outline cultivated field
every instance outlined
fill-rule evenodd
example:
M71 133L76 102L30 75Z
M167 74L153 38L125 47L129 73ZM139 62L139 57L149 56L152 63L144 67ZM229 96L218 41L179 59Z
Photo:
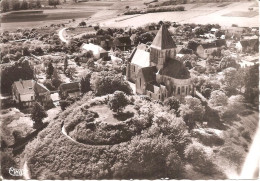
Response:
M125 27L129 26L136 27L141 26L148 23L154 22L165 21L169 21L183 23L198 23L202 24L213 23L217 23L223 26L231 26L232 24L236 24L239 26L245 26L250 27L259 26L258 19L260 17L253 12L249 12L248 8L254 6L254 11L258 13L258 7L255 7L255 2L236 2L234 3L226 4L220 3L215 3L193 4L188 4L184 5L186 11L180 12L165 12L144 14L139 16L123 20L124 21L117 21L128 17L127 15L112 19L104 21L100 24L104 26ZM232 12L239 12L243 14L243 16L237 17L233 14L227 15ZM250 14L254 13L254 17Z

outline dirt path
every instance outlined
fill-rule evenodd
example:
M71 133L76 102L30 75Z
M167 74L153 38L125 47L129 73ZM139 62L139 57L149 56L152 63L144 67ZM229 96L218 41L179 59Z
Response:
M23 175L25 180L30 180L31 179L30 176L29 168L28 167L27 162L26 160L23 166Z

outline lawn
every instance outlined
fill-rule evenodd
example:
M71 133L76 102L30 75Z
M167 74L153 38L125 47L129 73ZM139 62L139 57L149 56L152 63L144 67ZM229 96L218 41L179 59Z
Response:
M117 114L111 110L110 110L109 106L105 105L99 105L89 108L90 112L91 111L98 113L99 117L95 119L97 120L95 121L102 121L111 124L116 124L121 121L123 121L133 116L134 114L132 113L136 113L132 105L128 105L122 112L122 113Z

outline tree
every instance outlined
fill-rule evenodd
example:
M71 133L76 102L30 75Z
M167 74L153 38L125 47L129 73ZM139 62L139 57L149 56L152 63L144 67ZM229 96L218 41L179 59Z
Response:
M83 21L79 23L79 26L86 26L86 22Z
M23 0L21 5L20 9L24 10L28 9L28 2L25 0Z
M13 10L19 10L20 8L20 4L18 0L12 0L12 6Z
M76 68L72 67L71 67L67 68L67 69L65 73L70 79L73 79L76 72Z
M3 13L4 12L10 11L9 10L9 0L2 0Z
M109 94L115 93L113 92L117 91L121 91L129 95L131 95L132 94L132 90L129 85L128 82L125 81L123 76L114 72L110 71L106 72L107 71L104 71L100 72L96 72L92 74L91 79L91 84L92 90L94 90L95 95L99 96Z
M43 107L37 102L35 102L32 109L31 114L31 118L34 122L33 128L34 127L36 129L37 129L41 128L43 124L42 120L46 117L47 117L47 115Z
M1 68L1 93L11 93L12 88L12 84L16 81L21 80L19 79L25 80L29 80L34 78L34 71L32 67L30 65L28 61L25 60L21 62L16 62L15 64L3 66Z
M66 56L64 60L64 73L67 69L68 65L68 57Z
M179 110L180 105L180 101L175 97L171 97L167 98L164 102L164 104L170 108L171 110L175 110L176 115L180 114L179 113L178 108Z
M224 56L221 60L219 64L219 67L221 70L225 69L229 67L238 68L239 66L236 61L234 57L230 56Z
M244 88L245 82L245 70L243 69L236 70L236 69L231 67L226 69L223 72L224 77L223 82L224 85L223 88L226 91L228 95L232 95L236 94L239 89L240 93L243 86Z
M180 114L183 118L183 119L189 128L189 130L193 129L195 127L197 120L198 122L202 121L203 115L204 117L205 110L204 106L201 105L201 101L195 97L187 96L185 98L185 103L180 106L179 111L180 109Z
M60 1L58 0L49 0L48 3L50 6L54 6L54 8L57 8L57 5L61 4L60 3Z
M91 78L91 72L86 72L85 75L83 75L80 81L81 87L81 92L84 93L85 93L91 90L90 80Z
M41 8L41 1L39 0L36 1L36 6L37 8Z
M49 60L46 71L47 77L47 78L51 78L53 74L54 70L54 68L51 62Z
M222 31L219 31L219 30L215 32L215 37L219 38L223 35L224 35L226 34Z
M110 99L108 104L109 104L110 109L117 113L122 111L122 109L124 109L128 104L128 99L126 97L125 93L121 91L115 91L113 97Z
M210 98L209 103L214 106L226 106L228 102L227 103L228 99L228 98L224 92L219 90L216 90L212 92Z
M246 75L244 81L245 79L245 97L248 102L255 104L255 103L257 104L258 103L259 95L259 68L258 70L259 64L257 64L251 67L246 71Z
M195 35L197 36L202 35L206 32L204 32L203 28L200 27L195 29Z
M187 48L190 49L191 49L195 52L196 51L198 46L199 46L199 43L195 41L192 40L188 42Z

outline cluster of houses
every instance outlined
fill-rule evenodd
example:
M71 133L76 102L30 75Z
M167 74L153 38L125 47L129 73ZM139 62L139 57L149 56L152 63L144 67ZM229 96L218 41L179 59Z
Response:
M194 94L194 88L191 82L189 71L181 62L176 60L176 56L181 56L184 54L191 54L196 53L200 58L205 59L211 57L214 51L224 51L224 49L232 47L239 53L243 53L251 51L258 52L259 43L258 34L258 27L254 28L248 33L245 28L237 27L231 27L222 29L220 30L225 32L225 36L217 39L215 38L200 41L195 53L194 50L185 48L185 44L177 44L173 37L172 30L170 26L154 24L146 27L146 31L153 31L157 33L151 45L141 44L134 48L130 56L129 57L126 75L126 79L136 84L136 94L144 94L154 99L163 100L171 96L178 97L181 101L186 95L190 95ZM95 38L90 38L88 43L84 43L80 48L84 51L92 51L95 59L107 58L109 49L131 50L134 45L133 43L134 35L115 37L112 41L104 36L97 35L94 27L85 32L91 36L96 35ZM33 80L20 80L13 83L12 89L13 99L15 102L25 106L30 106L35 100L45 106L52 100L50 91L42 84ZM80 82L62 83L59 88L59 97L64 100L68 97L76 97L80 95ZM220 31L216 28L212 28L209 33L213 34L217 31ZM224 38L226 37L230 37L232 44Z
M58 100L54 100L51 96L52 92L42 84L34 80L22 80L20 79L19 81L15 81L12 86L12 94L13 100L16 104L24 107L28 107L32 106L35 101L39 102L42 106L48 106ZM78 97L81 93L80 87L80 83L78 82L72 82L70 83L62 83L59 87L59 91L58 91L60 99L73 98L74 98Z

